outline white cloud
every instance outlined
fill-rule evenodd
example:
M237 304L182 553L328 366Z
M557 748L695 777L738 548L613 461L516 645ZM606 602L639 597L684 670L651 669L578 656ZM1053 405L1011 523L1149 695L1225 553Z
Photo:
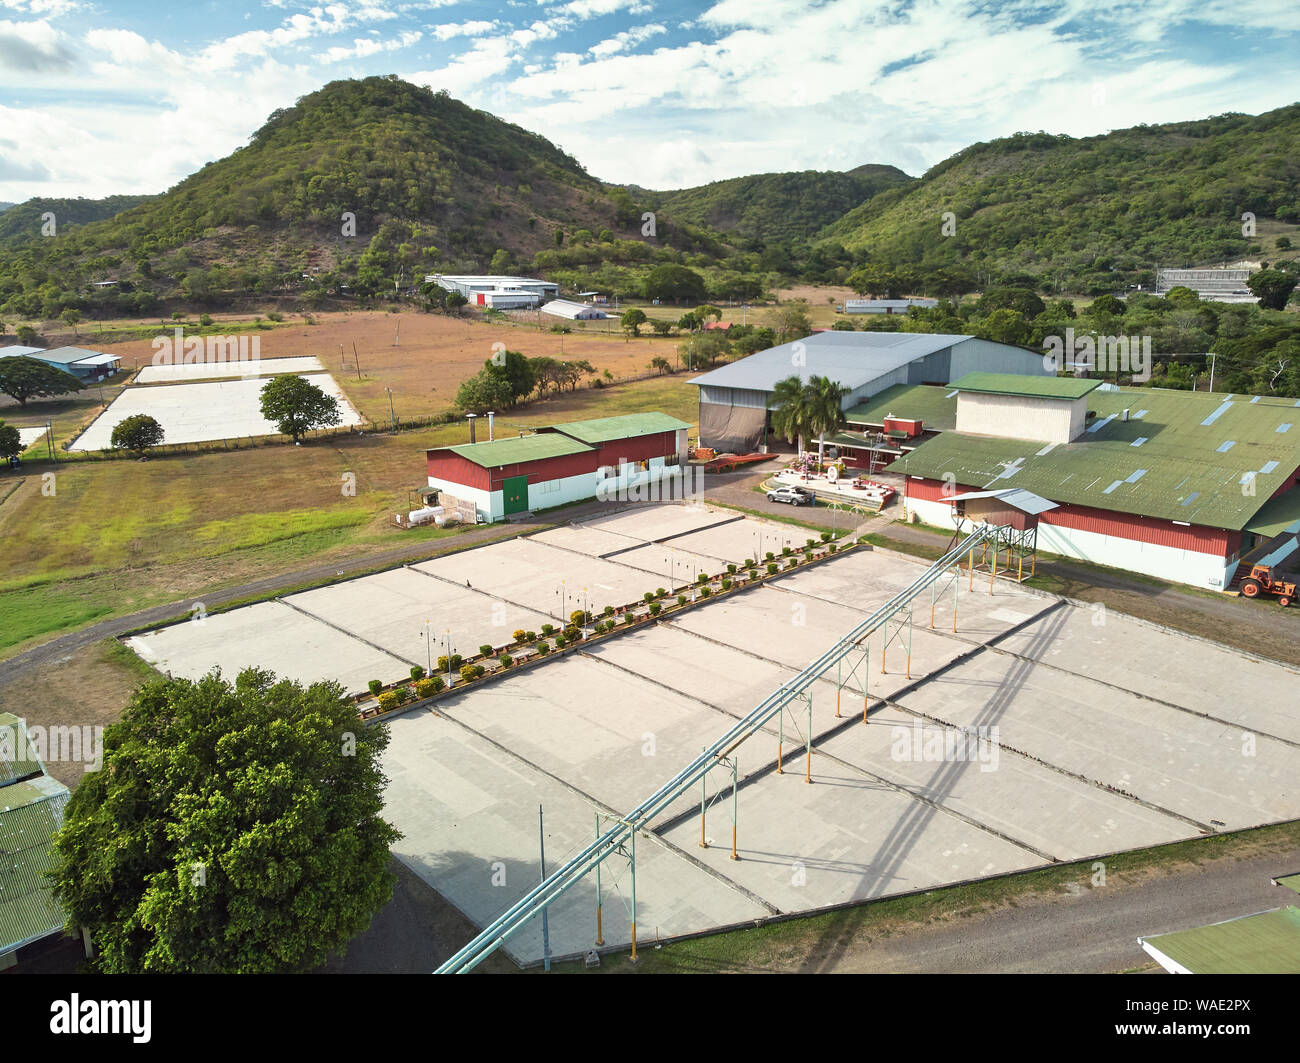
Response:
M462 36L477 36L489 32L498 26L499 22L495 20L489 21L478 20L459 23L442 24L432 28L430 36L439 41L445 41Z
M590 54L600 58L621 52L650 38L667 32L666 27L660 24L648 24L631 30L619 32L613 37L597 43L589 49Z
M354 40L352 47L337 46L317 55L316 59L322 62L331 63L349 59L362 58L381 53L399 50L417 43L422 37L421 31L404 31L396 37L385 40L373 38L359 38Z

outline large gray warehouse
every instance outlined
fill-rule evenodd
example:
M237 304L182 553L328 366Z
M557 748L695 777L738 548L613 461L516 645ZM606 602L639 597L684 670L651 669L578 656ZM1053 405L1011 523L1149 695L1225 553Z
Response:
M842 404L845 410L896 384L948 384L969 372L979 371L1031 375L1054 375L1045 365L1042 355L1019 347L963 335L827 331L762 351L694 378L691 382L699 386L700 444L722 452L751 453L767 442L770 432L769 401L778 382L795 374L805 381L814 376L826 376L851 389Z

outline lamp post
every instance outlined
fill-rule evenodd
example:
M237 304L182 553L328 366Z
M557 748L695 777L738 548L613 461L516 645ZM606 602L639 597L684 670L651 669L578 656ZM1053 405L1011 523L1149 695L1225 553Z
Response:
M426 662L427 660L426 674L432 676L432 668L431 637L429 630L432 620L430 619L424 622L424 629L421 634L426 644Z
M454 648L452 644L449 627L444 632L445 655L447 662L447 672L448 680L447 685L450 690L454 682L453 675L453 656Z

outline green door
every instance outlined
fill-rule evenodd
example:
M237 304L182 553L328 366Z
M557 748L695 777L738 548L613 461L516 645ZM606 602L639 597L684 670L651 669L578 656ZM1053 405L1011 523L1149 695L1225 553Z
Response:
M506 478L503 482L504 514L506 515L526 511L528 507L528 481L526 475Z

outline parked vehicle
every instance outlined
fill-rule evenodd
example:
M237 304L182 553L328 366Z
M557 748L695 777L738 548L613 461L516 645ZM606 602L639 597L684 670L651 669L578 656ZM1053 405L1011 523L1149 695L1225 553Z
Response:
M1243 596L1251 599L1263 596L1275 596L1282 607L1287 607L1296 599L1297 583L1276 578L1271 566L1261 565L1254 565L1250 575L1242 581L1241 592Z
M787 503L796 506L815 503L815 497L811 492L803 488L788 486L782 486L767 492L768 501Z

